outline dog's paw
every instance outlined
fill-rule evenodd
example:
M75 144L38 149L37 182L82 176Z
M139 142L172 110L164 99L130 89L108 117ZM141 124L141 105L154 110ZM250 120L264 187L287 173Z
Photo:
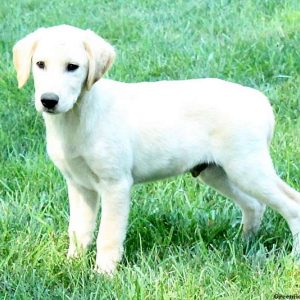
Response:
M300 253L298 249L294 250L296 249L294 247L290 255L290 257L293 259L294 263L298 265L299 267L300 265Z
M67 258L70 259L75 259L81 257L84 253L85 251L80 247L75 246L77 245L72 245L70 244L67 254Z
M117 263L111 260L109 261L110 260L103 261L105 260L99 260L101 261L97 262L94 270L99 274L100 274L112 277L116 271Z
M293 236L293 241L292 256L295 257L295 258L300 260L300 233L297 234Z
M111 276L115 273L117 266L118 262L121 260L122 252L123 251L101 251L97 254L95 270L97 273L106 275Z
M255 229L253 230L246 230L248 231L243 230L242 234L242 238L245 243L250 242L256 241L255 240L255 239L257 235L257 230Z

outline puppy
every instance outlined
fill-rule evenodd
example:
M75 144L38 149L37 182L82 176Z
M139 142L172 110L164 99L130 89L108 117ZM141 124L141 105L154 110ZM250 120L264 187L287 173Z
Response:
M294 238L293 252L297 255L300 251L299 233L300 229L300 194L285 183L276 175L269 152L274 126L274 116L267 98L256 90L236 84L212 78L180 81L165 81L146 83L126 83L101 79L111 66L115 57L114 47L91 31L64 25L36 30L15 44L13 51L13 59L17 74L19 89L25 84L32 68L35 90L35 104L37 111L42 112L46 127L47 149L49 156L62 173L67 183L70 208L69 237L70 241L68 257L76 257L86 250L92 239L101 197L102 213L101 222L97 240L96 270L101 273L113 273L122 256L130 203L130 189L133 184L167 177L189 172L238 204L243 212L243 226L245 234L258 231L266 204L278 211L287 221Z

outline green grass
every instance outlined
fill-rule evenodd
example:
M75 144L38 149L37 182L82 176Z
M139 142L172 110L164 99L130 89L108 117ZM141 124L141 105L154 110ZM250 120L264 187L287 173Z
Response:
M65 183L45 154L44 128L41 118L35 111L32 101L33 90L32 81L22 90L18 90L12 63L11 48L18 39L39 27L65 23L94 30L115 45L118 55L116 62L109 74L110 78L125 81L151 81L163 79L182 79L202 77L218 77L258 88L270 97L277 119L276 133L272 147L272 155L279 174L293 187L300 190L300 4L298 0L283 1L271 0L173 0L160 1L148 0L109 1L87 0L60 1L32 0L0 2L0 158L2 166L0 170L0 299L272 299L275 294L300 294L300 271L287 256L291 249L291 236L286 223L277 213L268 209L258 236L250 243L243 243L241 236L241 213L233 203L192 179L190 175L134 187L132 195L132 207L124 258L115 277L111 280L92 272L95 255L95 243L87 256L71 263L65 259L68 242L67 234L68 206Z

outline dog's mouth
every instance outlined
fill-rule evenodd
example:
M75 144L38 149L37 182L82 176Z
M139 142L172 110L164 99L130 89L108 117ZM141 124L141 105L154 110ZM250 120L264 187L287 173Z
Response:
M58 112L54 109L43 108L43 110L41 110L45 113L52 114L56 114L60 113Z
M56 115L65 113L69 111L71 109L57 108L47 108L43 107L41 111L44 113L46 113L50 115Z

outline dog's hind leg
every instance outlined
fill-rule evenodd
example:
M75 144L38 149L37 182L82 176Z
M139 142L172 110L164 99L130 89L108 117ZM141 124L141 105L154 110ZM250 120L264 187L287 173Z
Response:
M279 178L274 169L271 158L267 149L262 149L258 152L256 148L256 152L250 152L236 151L240 154L232 159L225 159L223 166L228 178L245 193L248 194L276 210L286 219L293 236L293 253L298 256L300 253L300 242L299 238L300 232L300 193L299 193L290 187Z
M210 165L204 170L200 174L201 180L225 196L231 199L241 208L243 216L243 234L245 238L251 236L257 232L260 226L261 222L265 209L265 205L261 203L254 198L241 191L238 187L231 182L225 172L220 166L214 165Z

